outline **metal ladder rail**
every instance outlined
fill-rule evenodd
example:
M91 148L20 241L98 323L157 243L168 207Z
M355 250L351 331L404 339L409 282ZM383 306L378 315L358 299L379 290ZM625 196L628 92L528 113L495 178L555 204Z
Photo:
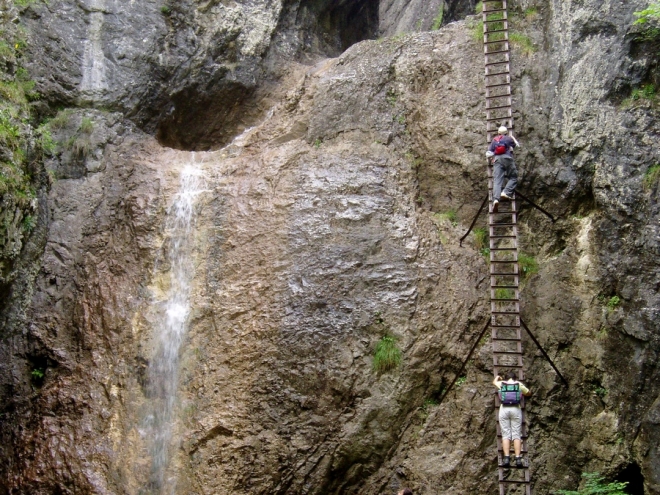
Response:
M494 374L501 375L500 370L517 370L520 381L524 379L522 348L522 330L520 320L520 296L519 289L520 275L518 262L517 219L518 210L515 195L511 202L502 202L497 213L493 212L493 168L488 166L489 205L488 225L489 229L491 318ZM504 125L513 133L512 99L510 65L510 50L508 38L507 0L483 0L484 49L485 64L487 143L491 142L500 125ZM506 495L510 486L524 486L525 495L531 495L531 479L529 465L527 439L527 423L525 419L523 399L523 421L522 450L524 468L515 470L517 474L502 467L503 453L500 428L497 422L498 469L499 495ZM500 401L496 398L496 411Z

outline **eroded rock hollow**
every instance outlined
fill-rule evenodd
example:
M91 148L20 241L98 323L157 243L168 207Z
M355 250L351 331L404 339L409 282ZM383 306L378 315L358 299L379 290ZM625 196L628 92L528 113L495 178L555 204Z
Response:
M483 338L456 385L447 392L490 312L487 260L473 236L459 243L486 194L483 47L472 1L396 0L177 1L55 0L23 4L15 17L26 32L25 64L40 96L31 105L49 128L56 146L43 163L43 181L32 207L36 225L22 233L13 226L12 262L3 277L1 314L0 493L175 494L392 494L407 485L417 494L483 495L498 490L490 340ZM660 495L660 336L660 233L657 168L660 157L658 107L655 99L631 98L640 87L659 84L657 47L636 35L635 16L648 2L511 0L511 29L520 34L512 55L514 104L519 150L520 190L558 218L555 223L527 204L521 211L521 250L533 260L521 294L523 318L569 383L565 386L530 339L524 341L527 384L535 393L529 402L530 456L535 494L577 488L582 472L600 472L610 480L629 481L630 494ZM392 337L402 355L399 365L385 372L374 369L374 350L383 337ZM168 327L177 344L163 349L163 327ZM192 175L199 180L193 189L182 186Z

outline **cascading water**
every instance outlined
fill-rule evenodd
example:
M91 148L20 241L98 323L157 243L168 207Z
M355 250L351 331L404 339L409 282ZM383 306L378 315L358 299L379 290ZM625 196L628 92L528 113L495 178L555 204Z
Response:
M155 353L149 365L147 393L150 411L144 432L152 462L152 466L149 488L151 493L164 494L174 494L176 487L176 475L169 473L170 453L173 441L174 416L175 408L181 345L186 333L188 316L190 312L190 293L194 270L193 256L194 246L195 207L198 197L204 190L205 184L201 169L193 165L188 165L181 171L180 188L168 212L166 223L166 253L161 260L169 263L169 284L166 289L164 298L154 302L157 317L154 331L155 345Z

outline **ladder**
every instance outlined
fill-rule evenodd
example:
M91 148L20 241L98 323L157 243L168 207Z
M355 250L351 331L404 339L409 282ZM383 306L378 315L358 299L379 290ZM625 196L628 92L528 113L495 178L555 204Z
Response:
M493 366L495 375L502 375L505 371L516 370L520 381L524 379L522 348L522 332L520 316L520 294L519 290L520 276L518 261L517 203L515 193L512 200L500 202L497 213L493 211L493 196L493 168L488 166L489 207L488 224L489 233L490 263L491 333L493 349ZM483 0L483 18L485 67L487 143L491 142L499 126L504 125L513 133L512 99L510 65L510 50L508 38L507 0ZM498 468L499 495L518 494L532 495L527 443L528 430L525 418L524 397L521 406L523 410L522 443L523 468L502 468L503 456L501 429L497 421ZM499 411L499 396L496 396L495 407ZM511 456L511 465L515 466L513 453L505 453Z

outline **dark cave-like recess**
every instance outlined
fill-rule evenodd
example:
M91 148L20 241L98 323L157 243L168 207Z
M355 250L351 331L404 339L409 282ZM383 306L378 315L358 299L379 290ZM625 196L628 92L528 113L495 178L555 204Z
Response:
M250 71L237 70L230 74L218 73L214 81L202 86L190 86L170 97L170 109L157 126L156 136L161 144L178 149L197 151L217 149L229 143L241 130L254 124L259 118L263 110L258 103L258 88L269 75L262 74L257 62ZM337 56L354 44L364 40L377 38L379 26L379 0L289 0L284 6L277 30L280 36L274 37L271 51L302 60ZM283 39L293 39L298 41L289 46Z
M625 467L618 475L616 481L621 482L627 482L628 484L625 490L629 495L645 495L644 486L644 477L638 464L632 463Z
M354 44L364 40L377 38L379 27L379 0L301 0L297 14L296 23L303 35L303 52L317 52L327 56L337 56Z
M466 16L475 14L475 11L477 0L448 0L446 3L446 9L443 18L443 24L464 19Z

